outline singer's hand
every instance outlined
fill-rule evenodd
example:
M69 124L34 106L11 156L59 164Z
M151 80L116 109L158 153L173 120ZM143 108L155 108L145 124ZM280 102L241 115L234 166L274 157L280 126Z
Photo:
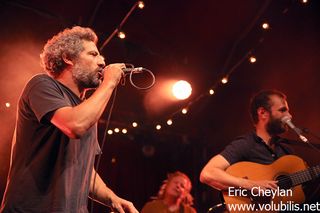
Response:
M111 198L110 197L111 206L112 210L117 213L126 213L124 212L133 213L138 213L138 211L131 202L121 198L115 195Z
M105 67L103 71L103 80L102 84L107 84L109 87L114 88L117 86L122 76L124 75L123 70L125 68L125 64L121 63L113 63L115 64L110 64Z

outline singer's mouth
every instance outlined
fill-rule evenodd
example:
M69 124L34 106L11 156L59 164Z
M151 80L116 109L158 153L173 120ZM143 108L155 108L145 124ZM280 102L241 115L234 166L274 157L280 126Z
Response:
M99 79L103 79L103 69L98 69L98 70L97 74Z

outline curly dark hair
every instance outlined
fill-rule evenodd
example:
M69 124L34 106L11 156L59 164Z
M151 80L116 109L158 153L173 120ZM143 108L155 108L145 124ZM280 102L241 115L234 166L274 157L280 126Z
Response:
M286 95L279 91L275 90L263 90L259 92L252 97L250 103L250 112L252 120L254 124L258 123L258 114L257 112L258 108L262 107L269 112L271 112L271 109L272 103L270 103L270 96L275 95L286 100Z
M186 179L188 183L187 189L187 193L185 197L182 201L183 204L188 205L192 205L193 203L193 198L190 192L192 188L192 184L188 176L185 174L179 171L177 171L173 173L170 173L166 176L168 177L167 179L163 181L163 183L160 188L158 192L158 195L154 197L151 198L154 199L159 199L163 200L164 198L167 185L174 177L180 176Z
M93 30L89 28L86 28L78 26L74 26L74 27L66 29L54 36L49 40L47 42L44 47L43 51L40 55L42 68L43 67L51 76L55 77L59 76L66 66L66 64L63 59L63 55L64 55L71 60L75 59L84 48L82 42L84 40L89 41L93 41L96 45L98 40L97 36Z

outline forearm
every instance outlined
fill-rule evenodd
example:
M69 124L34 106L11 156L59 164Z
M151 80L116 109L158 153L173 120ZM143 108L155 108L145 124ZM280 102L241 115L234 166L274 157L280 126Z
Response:
M229 174L225 171L230 165L228 161L221 155L220 154L215 156L205 165L205 166L201 172L200 177L200 181L210 186L219 190L223 190L226 189L231 186L236 187L242 187L240 186L244 183L241 182L246 179L244 179L233 176Z
M111 206L112 199L117 196L110 188L108 188L101 178L98 173L95 172L95 170L93 170L92 175L90 186L90 198L98 202L108 206Z
M232 187L248 189L250 190L254 187L260 186L263 189L276 189L277 187L277 181L271 180L252 180L240 177L233 176L227 173L224 169L217 167L212 167L212 165L207 165L202 171L200 175L200 181L207 184L208 185L219 190L225 190L229 188L227 187Z
M83 102L79 105L73 108L73 116L72 120L76 121L76 123L86 131L88 129L98 121L105 109L109 101L113 91L114 87L108 84L102 84L92 95L92 96Z
M219 190L225 190L229 187L241 187L242 183L242 178L235 177L218 168L213 168L208 171L205 170L201 172L200 181L210 186Z
M67 135L72 138L77 138L84 134L90 127L96 123L101 116L112 94L114 87L112 84L105 83L100 86L93 94L92 96L80 104L74 107L66 107L56 110L52 119L51 122L64 132Z
M108 188L97 173L93 169L92 175L90 189L91 196L89 197L96 201L106 205L110 207L115 211L121 213L126 213L124 212L133 213L138 213L137 209L134 206L132 202L128 201L117 196L112 190Z

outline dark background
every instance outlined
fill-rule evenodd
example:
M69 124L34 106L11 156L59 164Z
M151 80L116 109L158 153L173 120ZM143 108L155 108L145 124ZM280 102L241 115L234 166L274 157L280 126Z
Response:
M128 35L124 41L115 36L102 51L107 63L124 62L148 68L156 75L156 85L150 90L137 90L127 82L125 86L119 86L109 128L128 128L128 134L114 134L107 137L99 169L100 174L117 194L132 201L139 210L151 195L155 195L167 173L179 170L189 175L193 183L192 193L195 198L195 207L202 213L210 206L219 203L218 192L199 182L199 173L207 161L235 137L253 129L248 110L249 98L256 92L262 89L278 89L287 94L291 114L295 123L301 127L307 127L315 134L320 135L319 108L320 53L319 49L320 23L319 1L310 0L305 4L298 0L281 0L267 1L245 0L240 1L194 0L148 0L143 10L136 9L129 18L122 29ZM11 140L15 119L16 104L25 82L33 75L42 72L39 63L39 55L45 42L53 35L63 29L74 25L89 26L97 32L100 40L99 45L111 34L136 1L130 0L57 0L53 1L33 0L26 1L2 0L0 4L0 62L1 66L0 89L0 199L4 190L9 163ZM191 83L193 90L191 97L184 101L173 101L165 97L165 82L180 79L186 80ZM311 166L320 163L319 153L299 142L292 148ZM102 140L106 125L107 111L99 122L100 142ZM251 65L246 58L252 54L257 57L257 62ZM313 188L318 190L313 200L320 198L318 182L313 183ZM266 31L260 27L264 21L269 22L271 28ZM229 82L223 86L220 79L229 73ZM181 107L190 106L187 115L180 114ZM108 209L97 204L93 211L105 211ZM173 118L173 126L167 126L165 122L169 118ZM213 96L207 95L210 87L216 89ZM140 125L135 129L130 126L133 121L137 121ZM297 140L295 135L290 132L284 136ZM313 143L320 143L315 137L307 135ZM155 124L163 124L160 131L155 130ZM6 102L12 103L10 108L5 107Z

